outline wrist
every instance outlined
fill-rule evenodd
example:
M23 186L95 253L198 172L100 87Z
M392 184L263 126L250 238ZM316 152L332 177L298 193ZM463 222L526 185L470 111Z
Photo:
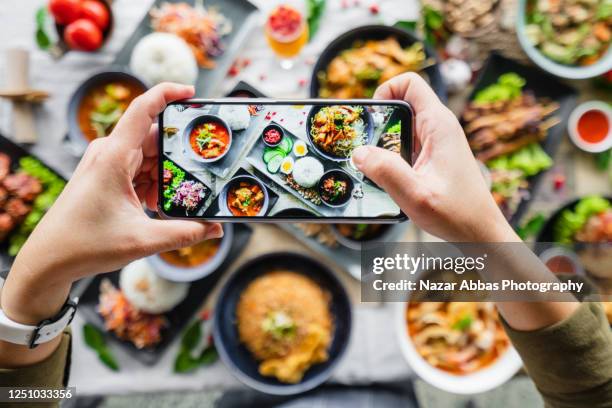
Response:
M11 270L0 295L0 307L11 320L23 324L34 325L57 314L66 300L70 290L71 283L48 279L48 274L43 271L33 271L21 265L16 261Z

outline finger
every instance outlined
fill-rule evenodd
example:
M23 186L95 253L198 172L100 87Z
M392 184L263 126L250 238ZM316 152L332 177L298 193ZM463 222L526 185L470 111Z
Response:
M399 100L403 100L409 103L417 113L433 106L443 105L435 93L423 78L419 75L413 72L408 72L390 79L377 88L374 95L374 99Z
M360 171L388 193L398 205L403 206L409 198L410 192L416 188L416 176L414 171L410 165L398 154L381 148L370 146L361 146L353 152L352 160Z
M126 111L117 124L110 136L118 139L128 147L135 148L141 147L145 138L149 135L150 129L152 124L157 121L157 117L170 102L187 98L194 97L194 87L171 83L163 83L153 87L143 94L134 99Z
M177 220L168 220L148 219L147 222L146 232L149 243L148 248L153 253L169 251L193 245L204 240L219 238L223 237L223 230L220 224L216 223L203 223L195 221Z
M146 136L142 145L143 155L146 158L152 158L158 156L158 145L160 136L158 132L158 124L154 122L151 126Z
M158 183L157 181L153 181L145 195L145 202L147 206L148 209L152 211L157 211L158 203Z

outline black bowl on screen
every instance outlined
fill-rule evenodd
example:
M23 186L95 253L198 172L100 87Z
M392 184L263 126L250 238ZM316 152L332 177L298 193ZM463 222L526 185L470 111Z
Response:
M285 133L283 128L281 126L274 124L268 124L263 130L261 134L261 136L262 140L266 146L271 147L273 148L278 146L281 142L283 138ZM266 141L265 137L266 133L271 130L276 130L280 133L280 137L278 141L279 142L273 143Z
M318 76L319 71L325 71L333 59L343 51L352 48L356 41L379 40L383 40L392 37L396 38L401 46L405 48L410 46L416 42L423 42L412 33L396 27L381 25L368 25L355 28L339 36L326 47L320 55L314 67L310 85L310 97L318 99L321 86ZM430 85L438 96L444 103L447 99L447 93L446 86L439 69L438 64L434 64L425 68L423 71L428 78ZM428 45L424 46L426 58L431 58L437 61L437 55Z
M350 157L339 156L325 151L314 142L311 132L313 127L312 123L315 116L322 108L335 105L313 105L307 116L306 123L306 133L310 146L317 155L326 159L337 162L345 162L350 160ZM363 143L364 145L368 145L373 138L374 126L372 115L368 110L364 108L361 114L361 118L364 123L364 127L365 137Z
M318 192L321 197L321 199L324 204L334 208L338 208L343 207L348 204L352 196L353 191L354 187L354 183L351 177L345 172L341 170L336 169L332 169L324 173L318 183ZM337 199L333 201L324 199L323 194L323 186L325 181L331 177L332 177L337 181L342 181L347 183L346 190L343 196L338 197Z
M235 376L246 385L264 393L276 395L292 395L305 392L318 386L328 379L346 351L349 342L352 320L351 305L346 291L330 269L312 258L297 253L285 252L277 252L263 255L253 259L239 268L222 289L215 308L213 336L214 341L222 361ZM312 279L330 294L330 309L334 324L333 338L328 350L329 358L326 362L313 365L306 371L302 380L294 385L280 382L274 377L262 376L258 371L259 363L240 341L236 323L236 310L241 294L253 280L267 273L278 269L282 269L304 274Z

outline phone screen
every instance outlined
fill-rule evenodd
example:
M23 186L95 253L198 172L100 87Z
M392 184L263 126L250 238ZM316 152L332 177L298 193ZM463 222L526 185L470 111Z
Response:
M385 101L273 101L228 99L221 101L193 100L170 104L160 116L160 189L159 209L165 217L191 218L228 221L254 217L272 220L294 220L395 222L404 218L398 206L383 190L357 170L351 160L353 150L362 145L375 145L402 155L409 161L412 136L412 115L410 107L405 102Z

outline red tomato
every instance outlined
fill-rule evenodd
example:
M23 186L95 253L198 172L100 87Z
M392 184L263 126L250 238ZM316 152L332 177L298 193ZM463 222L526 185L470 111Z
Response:
M101 46L103 38L102 33L99 27L91 21L83 18L81 18L67 25L64 32L64 40L68 45L72 49L86 51L93 51L97 49Z
M105 30L108 26L109 22L109 12L106 6L99 1L93 0L88 0L82 3L80 17L87 19L91 21L98 26L101 30Z
M80 12L81 4L80 0L50 0L48 5L49 9L55 20L58 24L63 25L69 24L79 18Z

